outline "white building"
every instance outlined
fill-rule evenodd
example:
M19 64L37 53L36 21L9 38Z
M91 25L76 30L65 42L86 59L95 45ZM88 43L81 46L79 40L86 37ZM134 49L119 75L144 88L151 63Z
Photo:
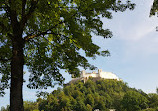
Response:
M98 78L110 79L114 79L119 81L120 80L116 75L111 72L103 72L102 69L98 69L98 72L96 73L97 72L87 73L86 72L84 69L81 73L80 78L74 78L71 80L83 79L81 80L86 80L90 77L96 78L100 77Z

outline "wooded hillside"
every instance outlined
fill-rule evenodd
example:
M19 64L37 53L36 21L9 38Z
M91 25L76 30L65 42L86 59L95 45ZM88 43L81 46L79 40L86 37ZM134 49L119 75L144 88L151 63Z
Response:
M84 83L81 81L77 81L76 83L72 83L62 88L58 88L58 89L53 91L53 92L42 99L43 98L38 98L36 102L25 101L24 104L25 111L77 111L92 111L96 109L98 109L102 111L109 111L109 109L116 109L116 111L158 111L158 95L156 94L147 94L142 91L143 90L138 90L134 88L130 88L127 84L122 81L112 80L106 80L102 79L95 81L92 78L90 79ZM0 111L4 111L6 110L2 110Z

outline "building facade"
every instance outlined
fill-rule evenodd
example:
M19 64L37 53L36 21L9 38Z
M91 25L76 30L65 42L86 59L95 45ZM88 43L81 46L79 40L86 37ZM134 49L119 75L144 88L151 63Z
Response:
M85 70L82 71L80 77L78 78L72 78L72 81L79 80L84 80L84 82L90 77L95 78L99 78L108 79L112 79L120 81L118 80L120 80L119 77L118 77L114 74L111 72L105 72L101 70L103 69L98 69L98 72L87 73Z

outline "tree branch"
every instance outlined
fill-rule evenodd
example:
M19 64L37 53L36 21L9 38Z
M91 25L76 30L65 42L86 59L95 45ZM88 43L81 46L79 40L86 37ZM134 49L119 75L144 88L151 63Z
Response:
M29 36L24 37L25 42L26 41L30 41L29 40L42 35L51 34L55 34L53 33L48 33L49 29L48 31L37 33L39 34L36 34Z
M52 30L51 29L55 28L60 24L65 23L65 21L60 21L59 23L54 26L51 27L47 30L43 32L40 32L37 34L29 36L25 36L24 38L25 42L30 40L31 39L32 39L39 36L47 34L51 34L53 33L49 33L47 32ZM77 14L78 12L77 10L76 13L75 13L71 16L69 17L71 18ZM79 10L81 5L79 5L78 10ZM31 10L31 9L30 8L30 10Z
M24 17L25 13L25 10L26 0L22 0L22 22Z
M14 8L16 4L14 0L9 0L9 4L10 6L8 11L10 12L8 12L11 20L11 24L13 31L14 35L15 34L19 31L16 30L19 30L18 25L19 27L19 23L17 17L17 13L15 9Z
M25 24L26 22L27 24L27 20L30 18L32 14L35 10L37 6L38 2L38 0L33 0L31 1L31 5L30 9L27 14L25 14L25 10L26 0L23 0L22 9L22 21L20 22L22 30L24 28Z
M49 29L43 32L38 32L40 33L28 36L26 36L25 35L24 40L27 41L36 37L47 34L52 34L47 32L51 31L51 29L55 28L60 24L64 23L64 21L62 21L60 22L54 26L53 26Z
M47 32L41 32L43 33L33 34L35 35L25 36L24 38L25 42L30 40L31 39L32 39L39 36L43 35Z
M43 36L44 39L53 46L55 45L51 43L48 39Z

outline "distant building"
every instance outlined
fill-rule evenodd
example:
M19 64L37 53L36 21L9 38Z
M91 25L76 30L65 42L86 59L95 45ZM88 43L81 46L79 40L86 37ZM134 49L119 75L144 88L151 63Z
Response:
M110 79L114 79L119 81L120 80L116 75L111 72L103 72L102 69L98 69L98 70L97 74L96 72L88 73L87 74L85 70L82 71L80 77L78 78L72 78L72 82L78 80L84 80L85 83L86 79L87 81L89 77L95 78L99 78Z

